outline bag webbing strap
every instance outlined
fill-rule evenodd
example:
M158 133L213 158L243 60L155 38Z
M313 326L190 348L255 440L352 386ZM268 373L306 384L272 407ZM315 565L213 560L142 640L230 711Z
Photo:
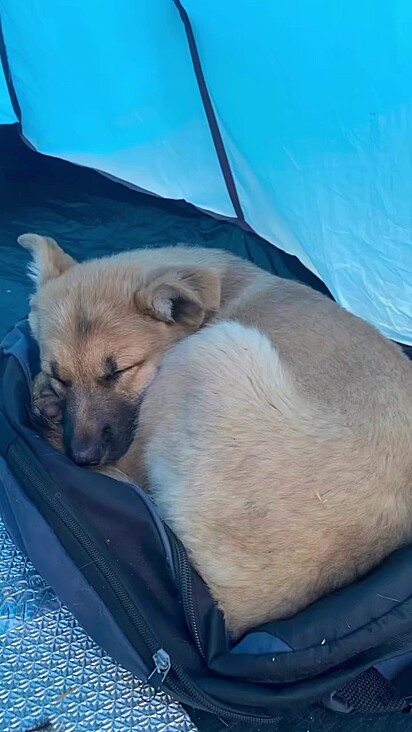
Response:
M372 667L348 682L324 701L325 706L335 712L348 714L352 712L365 713L410 712L412 708L409 702L399 691L396 685L387 680L377 669Z

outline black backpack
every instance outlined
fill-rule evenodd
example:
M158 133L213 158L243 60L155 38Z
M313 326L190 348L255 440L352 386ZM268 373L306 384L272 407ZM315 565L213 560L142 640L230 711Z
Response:
M147 683L146 694L162 689L186 705L218 715L222 719L262 724L270 723L292 710L296 713L318 703L343 714L358 712L411 711L408 697L412 692L412 546L397 551L366 577L322 599L293 618L257 627L234 645L227 634L222 615L215 606L205 584L190 565L184 547L157 515L155 504L140 489L79 468L43 441L29 423L31 378L38 368L38 351L25 320L12 329L3 340L0 357L0 507L6 526L16 544L29 558L91 636L120 664ZM259 592L259 576L255 588Z

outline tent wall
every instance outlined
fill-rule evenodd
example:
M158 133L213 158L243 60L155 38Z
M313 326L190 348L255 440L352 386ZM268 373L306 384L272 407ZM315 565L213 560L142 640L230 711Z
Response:
M17 118L14 112L9 93L3 68L0 63L0 125L4 125L13 124L17 122Z
M193 28L200 59L246 221L263 237L292 254L318 273L341 304L375 324L388 336L412 345L412 5L406 0L389 3L313 0L291 0L286 4L246 0L182 0ZM231 218L234 214L202 103L183 24L172 0L1 0L3 33L13 81L21 108L23 134L39 151L99 169L164 197L183 198L200 207Z
M192 68L184 30L175 7L169 0L30 0L2 0L0 7L3 31L12 78L21 109L23 134L38 151L103 171L163 197L188 200L197 206L210 209L228 217L234 214L212 142Z

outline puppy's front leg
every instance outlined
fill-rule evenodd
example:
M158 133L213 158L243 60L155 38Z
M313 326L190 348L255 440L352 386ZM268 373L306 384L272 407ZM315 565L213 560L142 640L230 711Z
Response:
M33 400L32 404L31 417L33 424L43 438L57 450L64 453L63 441L62 410L62 404L60 399L52 387L50 378L41 371L35 378L33 382Z

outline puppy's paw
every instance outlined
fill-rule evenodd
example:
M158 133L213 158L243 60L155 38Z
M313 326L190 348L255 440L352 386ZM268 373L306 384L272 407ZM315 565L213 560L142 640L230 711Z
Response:
M52 386L48 376L41 372L34 378L33 387L33 398L31 414L32 423L44 439L56 449L63 452L63 429L62 422L63 412L61 399L57 395Z
M62 404L60 399L52 387L49 377L41 371L35 378L33 384L33 400L32 409L34 421L41 424L48 424L49 422L58 423L62 422Z

